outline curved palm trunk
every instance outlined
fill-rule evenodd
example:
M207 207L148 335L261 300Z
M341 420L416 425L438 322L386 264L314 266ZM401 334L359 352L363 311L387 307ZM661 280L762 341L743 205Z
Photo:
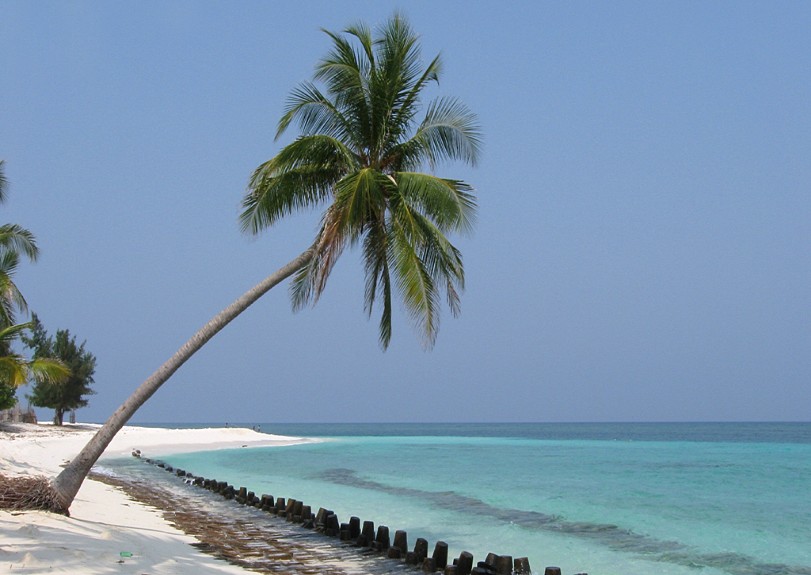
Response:
M136 389L132 394L114 413L98 431L82 450L51 483L57 512L68 514L68 510L84 480L93 466L117 433L138 409L142 405L199 349L223 328L273 287L290 276L308 262L312 257L312 249L308 249L296 258L260 282L215 316L199 330L168 360Z

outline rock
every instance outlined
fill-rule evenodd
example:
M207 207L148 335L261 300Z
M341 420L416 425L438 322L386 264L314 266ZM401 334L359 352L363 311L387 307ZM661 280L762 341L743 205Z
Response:
M438 541L435 546L432 558L433 558L437 569L443 570L447 566L448 552L448 544L443 541Z

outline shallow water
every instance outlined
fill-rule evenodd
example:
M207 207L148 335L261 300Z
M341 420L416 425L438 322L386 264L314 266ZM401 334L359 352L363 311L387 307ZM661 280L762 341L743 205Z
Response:
M557 564L565 573L699 575L811 574L811 424L469 424L261 425L263 432L323 437L325 441L295 446L180 454L162 458L177 467L263 493L302 500L314 508L329 507L345 522L352 515L408 531L411 546L417 537L448 542L452 557L467 549L480 561L489 552L528 557L535 571Z

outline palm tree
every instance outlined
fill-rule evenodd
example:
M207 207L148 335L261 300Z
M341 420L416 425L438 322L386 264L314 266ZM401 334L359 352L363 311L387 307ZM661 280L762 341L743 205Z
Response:
M434 343L438 328L441 299L444 294L452 312L457 314L464 275L460 252L444 237L447 232L469 230L476 207L471 187L463 182L416 171L425 165L432 169L447 159L475 164L481 140L475 117L460 101L442 97L429 102L422 120L418 121L424 89L440 79L441 59L436 56L425 69L421 68L418 38L403 17L395 15L374 35L363 23L347 28L343 34L328 32L333 48L317 66L314 80L323 82L326 92L307 81L292 92L286 111L278 124L277 139L295 120L302 134L254 172L243 202L242 227L255 235L290 213L327 204L314 242L303 253L258 284L209 321L123 403L72 462L52 481L54 510L66 513L85 477L102 452L135 411L196 351L240 313L277 284L293 275L292 297L295 309L317 300L337 259L345 247L362 244L366 278L365 301L369 314L375 301L381 299L380 341L384 349L390 344L392 315L392 291L399 291L428 348Z
M21 254L26 256L30 261L35 262L39 253L35 238L31 232L16 224L5 224L0 226L0 326L10 326L15 324L15 311L27 312L27 302L17 287L12 278L19 264ZM5 203L8 185L4 172L4 160L0 160L0 204Z
M0 224L0 386L3 408L16 403L15 389L26 382L29 377L45 381L58 381L64 377L63 368L49 361L43 362L30 362L12 351L12 343L30 324L15 325L17 312L27 312L27 303L13 279L22 255L35 262L39 253L33 233L16 224ZM4 171L4 160L0 160L0 204L6 200L8 184Z
M27 303L13 280L13 276L16 271L19 261L19 254L12 250L4 251L0 247L0 331L13 327L17 310L27 311ZM11 343L14 337L0 337L0 356L5 356L11 354ZM15 388L19 385L13 385L11 380L6 381L0 376L0 385L6 384ZM21 330L12 330L12 334L19 335Z

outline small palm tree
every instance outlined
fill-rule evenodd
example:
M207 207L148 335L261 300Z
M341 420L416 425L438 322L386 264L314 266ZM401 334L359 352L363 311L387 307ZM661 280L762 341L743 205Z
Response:
M347 246L362 245L366 276L365 303L370 314L374 303L381 300L380 341L385 349L391 340L392 292L399 291L428 348L434 343L439 325L439 311L443 295L453 313L457 313L464 274L460 252L447 240L445 233L470 229L476 204L471 187L460 180L446 179L418 171L425 165L432 169L445 160L458 160L475 165L481 140L474 115L456 99L440 98L428 103L422 120L418 120L423 91L440 77L441 63L438 56L422 69L418 39L403 17L395 15L374 36L363 23L347 28L343 34L328 32L333 49L316 67L315 80L324 82L326 93L310 82L295 88L278 126L277 139L295 120L303 133L253 173L244 202L241 222L245 231L257 234L292 212L327 204L314 243L299 256L247 292L205 325L131 395L52 483L55 510L66 513L85 477L111 440L135 412L187 359L228 323L274 286L293 275L292 299L296 308L317 301L338 257Z
M25 383L31 378L42 381L63 381L68 372L61 363L48 360L42 361L37 360L31 361L13 352L12 344L25 330L30 328L30 324L15 324L17 312L28 312L27 303L13 279L22 255L35 262L38 256L38 250L34 236L30 231L16 224L0 224L0 386L7 401L12 405L16 402L14 395L16 388ZM6 201L8 184L4 171L5 163L0 159L0 204Z
M21 254L25 256L34 263L38 256L39 252L34 235L26 229L16 224L5 224L0 226L0 326L10 326L15 324L15 311L27 312L27 302L13 280L13 276L19 264ZM6 200L8 184L4 172L4 160L0 160L0 205Z

